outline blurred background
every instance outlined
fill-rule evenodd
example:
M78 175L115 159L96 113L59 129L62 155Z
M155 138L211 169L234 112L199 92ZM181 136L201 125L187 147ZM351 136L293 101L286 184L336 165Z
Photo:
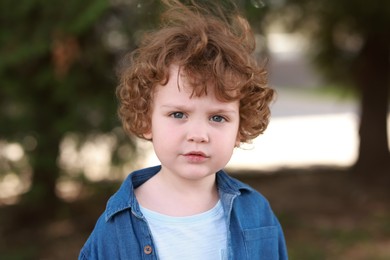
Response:
M390 28L390 1L306 0L235 0L236 4L251 23L257 42L256 55L269 69L269 84L277 90L278 96L272 107L272 119L267 131L252 142L236 150L226 170L232 175L252 185L269 199L284 228L291 259L390 259L390 154L389 150ZM161 3L156 0L116 0L52 1L24 0L17 5L12 0L1 0L0 8L0 259L75 259L102 211L107 200L132 170L158 163L149 143L126 136L116 114L117 104L115 95L116 79L115 66L124 54L136 48L142 34L158 25ZM219 0L229 9L228 0Z

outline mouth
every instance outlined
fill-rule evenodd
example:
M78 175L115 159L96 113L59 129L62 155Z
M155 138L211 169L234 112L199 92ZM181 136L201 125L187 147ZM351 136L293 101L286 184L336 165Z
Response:
M184 156L191 157L202 157L206 158L210 157L205 154L205 153L197 151L191 151L193 152L185 153Z
M206 161L211 157L202 152L198 151L191 151L191 152L183 154L184 158L186 158L187 162L192 163L190 164L196 163L194 164L202 163Z

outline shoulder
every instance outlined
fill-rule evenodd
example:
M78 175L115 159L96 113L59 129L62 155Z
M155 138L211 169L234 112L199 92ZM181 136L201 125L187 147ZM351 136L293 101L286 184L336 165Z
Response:
M97 259L97 256L103 254L109 259L118 259L118 247L123 244L130 244L134 245L139 239L137 233L134 229L134 225L138 227L143 225L142 220L138 215L141 215L137 201L134 195L134 188L141 184L153 176L159 169L159 167L153 167L139 170L132 173L125 179L116 193L111 196L107 203L105 210L99 218L93 230L80 253L79 259ZM133 250L133 255L137 252Z
M118 241L116 241L115 228L112 224L108 223L104 220L104 214L98 220L96 224L94 229L88 238L81 250L79 255L79 259L97 259L103 255L107 257L111 257L115 256L116 252L112 245L118 244Z
M249 185L233 177L229 176L230 182L234 184L238 189L237 195L234 200L233 207L236 215L246 223L257 223L263 226L272 225L277 224L275 215L270 204L268 200L265 196L255 189Z
M256 200L261 201L265 203L268 203L267 199L258 191L246 183L243 182L236 178L229 175L225 172L223 171L219 171L217 177L218 185L219 189L220 189L228 193L236 194L239 195L238 198L245 199Z
M242 189L240 189L240 193L239 196L237 196L235 205L236 204L245 208L248 210L254 210L262 212L272 212L270 204L267 198L257 190L250 186L250 185L240 182L242 181L236 180L238 182L242 183L243 187L246 187Z

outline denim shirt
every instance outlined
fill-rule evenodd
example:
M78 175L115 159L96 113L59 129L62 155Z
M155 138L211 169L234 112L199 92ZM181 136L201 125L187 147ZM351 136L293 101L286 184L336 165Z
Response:
M267 200L254 189L231 177L221 170L216 175L217 185L227 224L228 238L228 259L247 260L261 259L270 260L288 258L284 236L280 225ZM142 214L133 190L159 172L161 165L136 171L129 175L115 194L109 200L105 210L98 220L93 231L80 252L79 259L159 259L156 251L152 236L146 220ZM181 250L173 245L171 250Z

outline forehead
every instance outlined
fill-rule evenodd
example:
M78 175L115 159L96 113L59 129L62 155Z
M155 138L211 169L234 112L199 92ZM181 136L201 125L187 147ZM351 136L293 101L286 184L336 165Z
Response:
M209 82L201 83L202 79L198 79L196 81L185 73L182 68L177 65L173 64L169 68L168 80L163 84L158 84L155 89L154 93L154 97L159 96L184 96L189 98L189 99L202 97L203 96L215 97L214 86Z
M157 85L156 91L159 91L162 87L167 86L171 87L175 86L179 92L191 93L191 97L212 96L223 102L238 100L240 99L240 89L241 84L239 84L240 79L234 76L228 70L220 73L224 75L215 75L214 73L210 73L198 71L189 71L184 67L179 66L175 64L171 64L168 68L167 80L162 84Z
M238 106L238 100L224 101L217 98L214 88L216 87L209 83L207 86L199 86L201 87L206 88L204 93L198 96L198 93L194 93L194 86L192 85L190 80L183 71L180 70L178 66L171 66L169 70L169 76L168 80L165 85L158 85L156 86L153 98L155 104L163 105L163 106L167 105L171 106L176 105L184 106L188 107L192 105L203 105L209 108L213 108L220 109L230 107L236 109Z

